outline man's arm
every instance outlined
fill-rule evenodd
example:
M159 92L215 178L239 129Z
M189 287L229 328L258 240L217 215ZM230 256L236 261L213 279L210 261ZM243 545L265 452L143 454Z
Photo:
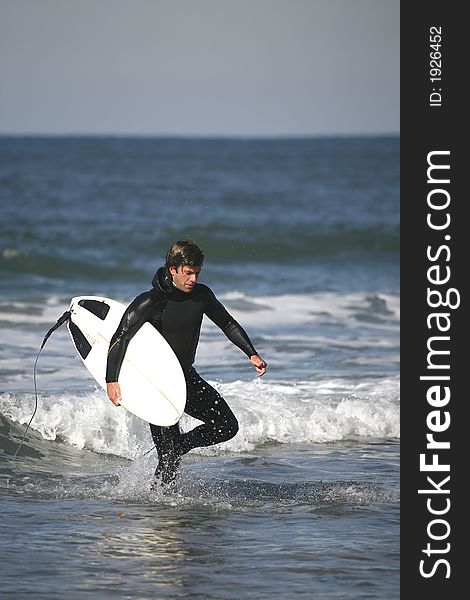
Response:
M231 318L232 319L226 327L222 329L230 341L244 352L250 358L250 362L254 365L259 376L265 375L267 364L259 355L255 349L248 335L238 322Z
M108 352L106 375L107 393L110 400L117 406L120 404L121 396L121 392L118 380L127 347L130 341L147 319L149 311L153 304L152 297L152 291L139 295L129 306L124 313L118 326L111 340Z
M209 299L206 309L206 314L225 334L229 340L246 354L260 376L266 372L267 363L259 356L248 335L242 327L228 312L208 287Z

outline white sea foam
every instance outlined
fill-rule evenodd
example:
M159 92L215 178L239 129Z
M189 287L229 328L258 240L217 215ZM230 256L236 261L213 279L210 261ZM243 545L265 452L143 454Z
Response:
M358 311L374 312L398 320L400 316L399 299L397 295L384 293L374 294L363 292L346 293L330 292L323 292L308 294L287 294L264 296L250 296L242 292L234 291L221 295L221 300L230 308L235 316L243 315L245 320L261 325L276 323L282 325L287 324L322 321L328 316L339 322L346 324L350 323L352 315ZM278 319L281 314L283 319Z
M341 380L268 383L258 379L254 381L236 381L225 384L213 383L226 399L239 420L240 430L235 438L216 447L197 451L207 453L224 451L239 452L248 451L266 442L289 443L320 443L361 437L385 439L399 438L400 432L397 378L354 384ZM114 408L101 389L80 395L66 394L52 395L40 398L38 410L32 425L45 439L61 441L79 448L131 458L140 456L153 445L148 425L122 408ZM2 393L0 397L0 413L24 425L28 422L34 407L33 395ZM198 423L185 414L180 424L184 431Z
M366 312L384 317L384 325L388 320L398 322L400 316L399 295L384 293L373 294L366 292L343 293L337 292L322 292L307 294L286 294L263 296L255 296L236 291L219 294L221 300L236 318L243 318L244 322L261 326L301 324L308 322L323 322L331 318L334 322L347 325L352 323L353 316L359 312ZM53 323L68 308L71 298L52 295L39 304L37 298L30 301L13 301L0 305L1 318L14 324L27 323ZM125 304L129 304L133 298L116 298Z
M280 340L297 343L308 342L320 347L328 346L334 344L352 348L371 344L375 347L398 346L399 322L400 316L398 296L389 294L372 295L364 293L326 293L299 295L277 295L262 297L251 297L238 292L222 295L222 300L230 312L249 331L273 341ZM202 331L204 336L213 343L217 338L215 326L206 318Z

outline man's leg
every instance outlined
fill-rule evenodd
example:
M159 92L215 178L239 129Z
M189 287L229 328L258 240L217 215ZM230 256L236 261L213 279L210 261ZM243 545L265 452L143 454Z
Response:
M163 483L167 484L172 482L176 477L180 459L180 454L178 444L178 439L180 435L179 424L168 427L158 426L150 424L151 433L158 456L158 464L155 473L155 479L161 479Z
M178 424L168 427L162 427L151 424L150 427L158 455L159 461L155 474L156 478L161 478L163 483L171 483L176 478L181 456L196 447L205 447L226 441L234 437L238 431L238 421L228 405L219 393L193 369L185 373L187 385L187 400L184 412L204 423L185 433L181 433Z
M182 455L194 448L209 446L226 441L234 437L238 431L238 421L228 405L221 395L192 368L186 375L187 385L187 402L184 412L204 423L185 433L180 433L177 444Z

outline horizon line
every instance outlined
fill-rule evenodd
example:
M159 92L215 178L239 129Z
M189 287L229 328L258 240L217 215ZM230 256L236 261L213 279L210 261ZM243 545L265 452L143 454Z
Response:
M178 139L233 140L247 141L248 140L284 140L307 139L344 138L361 138L400 137L400 131L395 132L339 133L310 133L262 134L237 134L223 133L217 134L213 133L209 134L200 133L196 134L176 133L110 133L101 132L99 133L87 132L4 132L0 131L0 138L77 138L99 138L104 139L117 138L140 139Z

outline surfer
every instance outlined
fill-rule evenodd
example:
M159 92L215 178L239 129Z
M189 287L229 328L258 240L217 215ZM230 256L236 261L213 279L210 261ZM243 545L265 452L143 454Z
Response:
M150 424L151 433L158 455L158 465L155 472L155 479L167 485L175 480L181 457L193 448L209 446L234 438L238 430L238 421L226 402L218 392L198 374L193 366L204 313L223 331L230 341L245 353L261 377L266 372L267 364L259 355L247 334L237 321L230 315L208 286L197 282L203 264L204 254L194 242L184 240L174 243L168 251L164 265L157 270L152 282L152 289L137 296L125 311L120 323L111 340L108 354L106 378L108 398L118 407L120 403L121 392L118 380L120 370L128 343L144 323L149 322L163 335L177 356L184 372L187 389L186 413L203 422L188 432L181 432L178 423L167 428Z

